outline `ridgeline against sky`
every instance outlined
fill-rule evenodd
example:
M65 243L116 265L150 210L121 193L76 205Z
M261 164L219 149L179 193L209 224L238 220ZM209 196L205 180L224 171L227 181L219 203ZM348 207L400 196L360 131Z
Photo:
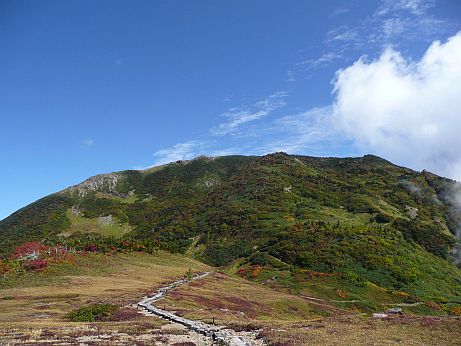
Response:
M6 1L0 3L0 54L1 181L0 219L27 203L98 173L144 167L197 156L235 154L258 155L281 150L294 154L330 156L352 156L370 152L418 170L425 169L461 180L461 120L461 40L460 25L461 3L447 0L397 0L313 3L302 1L194 1L136 2L128 1Z

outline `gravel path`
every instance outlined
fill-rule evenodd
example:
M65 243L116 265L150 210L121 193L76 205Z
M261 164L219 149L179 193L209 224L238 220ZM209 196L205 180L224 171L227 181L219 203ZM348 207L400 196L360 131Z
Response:
M154 295L143 298L138 304L138 308L142 309L150 314L157 316L186 327L192 331L210 338L210 343L214 343L222 345L233 346L249 346L264 345L263 340L257 340L252 333L244 333L247 335L240 335L233 330L222 326L211 325L200 321L196 321L181 317L170 312L159 308L152 304L166 296L168 292L178 287L188 283L189 280L181 279L159 289ZM192 278L191 280L197 280L205 278L211 273L206 272Z

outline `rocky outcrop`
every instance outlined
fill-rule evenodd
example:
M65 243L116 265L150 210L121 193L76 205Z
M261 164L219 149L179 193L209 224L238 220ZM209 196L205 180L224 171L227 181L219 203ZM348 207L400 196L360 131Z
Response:
M411 219L415 219L417 217L418 213L418 208L414 207L413 207L406 205L405 208L407 216Z
M97 218L100 225L110 225L114 224L114 219L112 215L109 215L105 216L100 216Z
M122 175L118 173L112 173L108 174L104 174L93 176L79 184L70 187L63 191L67 192L67 191L72 193L77 192L80 197L84 197L88 192L93 191L101 191L109 193L116 193L116 189L117 183L122 179Z

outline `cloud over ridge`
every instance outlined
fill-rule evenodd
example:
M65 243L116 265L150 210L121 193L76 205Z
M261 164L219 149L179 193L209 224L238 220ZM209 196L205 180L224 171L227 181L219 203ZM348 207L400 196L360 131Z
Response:
M419 61L413 61L391 48L386 49L378 59L369 62L363 57L350 66L337 72L334 84L335 101L333 107L333 121L337 129L353 139L356 145L365 150L371 150L392 160L419 169L425 168L461 180L461 31L443 43L437 41L433 42Z
M229 108L222 116L224 120L219 126L210 128L207 135L160 150L155 153L156 164L182 159L186 159L203 154L211 155L222 154L261 154L282 150L290 153L326 156L354 156L366 153L374 153L399 164L419 170L425 169L461 181L461 31L444 41L434 41L419 59L409 58L395 48L387 48L374 60L363 57L346 67L337 71L333 84L331 103L307 109L300 109L294 114L286 113L286 92L276 92L249 106ZM280 110L276 116L266 117L276 110ZM219 139L224 137L226 141L224 147Z

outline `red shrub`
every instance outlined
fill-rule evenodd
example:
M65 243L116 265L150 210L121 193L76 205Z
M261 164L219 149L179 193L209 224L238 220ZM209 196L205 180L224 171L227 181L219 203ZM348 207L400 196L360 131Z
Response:
M97 252L98 250L97 245L96 245L93 243L88 243L85 248L85 251L92 252Z
M74 254L66 253L58 254L52 253L46 257L48 264L61 263L66 262L70 264L75 264L77 263L77 259Z
M49 247L39 242L27 242L20 246L16 247L16 248L10 257L13 259L17 259L31 254L35 252L35 253L40 252L44 252L49 249Z
M238 275L243 276L246 274L247 270L245 268L242 268L238 269L237 273Z
M48 261L46 260L29 260L23 263L23 268L27 270L35 271L36 272L40 272L45 270L48 264Z

